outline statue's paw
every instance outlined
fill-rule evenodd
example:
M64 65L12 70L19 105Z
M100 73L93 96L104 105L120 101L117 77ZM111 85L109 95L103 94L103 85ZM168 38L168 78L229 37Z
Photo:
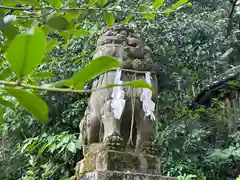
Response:
M106 149L113 150L122 150L124 149L124 145L123 140L120 136L116 135L114 135L110 136L106 137L106 138L104 142L104 145L108 148Z
M155 143L157 142L150 141L146 141L148 142L144 142L141 149L141 153L142 151L143 153L151 155L156 156L159 154L159 148L157 144Z

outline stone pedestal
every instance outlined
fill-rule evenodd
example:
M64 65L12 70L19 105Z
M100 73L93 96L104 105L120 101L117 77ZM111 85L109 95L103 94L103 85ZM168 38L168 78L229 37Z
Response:
M87 151L88 153L84 155L84 159L77 164L76 169L75 179L80 180L177 180L177 178L167 177L161 176L160 171L158 159L157 157L145 154L141 154L130 151L132 150L119 151L107 150L99 143L93 144L88 147Z
M82 180L177 180L177 178L163 176L159 175L155 175L139 173L127 173L115 171L93 171L95 172L90 172L85 174L81 179Z
M145 154L141 154L130 151L122 151L104 150L100 148L99 149L100 144L93 144L88 150L88 154L86 154L83 160L78 163L77 167L79 174L86 172L101 171L114 171L127 172L140 173L159 174L160 170L158 167L159 167L158 159L157 157Z

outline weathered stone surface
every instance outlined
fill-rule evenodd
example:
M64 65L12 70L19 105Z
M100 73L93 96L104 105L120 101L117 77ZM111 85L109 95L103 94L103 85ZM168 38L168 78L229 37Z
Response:
M126 173L115 171L93 171L95 172L90 172L83 175L81 179L84 180L177 180L177 178L163 176L159 175L155 175L139 173Z
M112 171L133 172L144 173L155 174L159 174L160 171L159 166L159 160L157 157L146 154L141 154L129 151L118 151L102 149L103 148L101 144L97 144L92 144L89 148L88 152L83 160L79 162L77 167L78 169L76 174L80 174L84 172L95 171L95 170L100 171Z
M84 117L81 122L80 127L80 139L83 144L84 156L88 150L87 146L94 143L99 143L103 141L104 145L109 149L114 150L123 150L130 147L136 151L152 155L157 155L157 148L154 140L155 124L154 117L156 112L153 110L146 115L146 110L150 105L143 105L143 103L151 103L151 108L156 106L152 105L157 103L157 95L158 91L157 78L154 69L154 64L148 49L144 44L144 42L136 35L132 29L122 25L117 25L111 28L106 28L103 33L99 38L97 42L97 47L95 53L94 58L101 56L112 56L120 61L120 66L121 76L120 78L123 82L135 80L146 80L146 76L151 76L149 81L155 93L151 95L150 100L146 99L149 97L143 95L145 88L135 88L128 86L124 86L121 93L124 94L124 107L120 118L116 118L112 103L115 102L112 96L113 88L102 89L92 92L89 101ZM104 73L94 80L92 87L94 89L98 89L109 84L114 84L117 73L118 71L114 70Z

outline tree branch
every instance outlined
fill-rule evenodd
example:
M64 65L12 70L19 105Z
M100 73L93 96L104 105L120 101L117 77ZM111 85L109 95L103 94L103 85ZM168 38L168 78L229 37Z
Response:
M231 10L228 17L229 19L229 21L227 29L227 34L226 36L227 38L230 34L232 29L233 17L234 11L237 4L238 0L234 0L232 4Z
M106 87L97 88L99 89L83 90L79 90L68 88L60 88L48 87L38 86L23 84L18 84L17 82L7 81L0 80L0 85L3 85L9 87L19 87L25 89L39 90L43 90L55 92L60 92L77 93L92 93L90 92L103 89Z
M125 12L124 10L116 9L99 8L94 7L90 7L86 8L88 7L71 8L54 8L50 7L40 8L28 8L16 7L4 6L0 6L0 9L14 10L21 11L29 11L33 10L31 11L47 10L64 11L69 11L86 10L103 10L112 11L121 12ZM133 11L132 11L130 12L135 12Z
M105 8L91 7L87 7L69 8L54 8L50 7L40 8L30 8L16 7L4 6L0 5L0 9L14 10L19 11L37 11L44 10L61 11L70 11L87 10L94 10L105 11L120 12L124 13L126 12L131 13L137 15L146 15L150 13L161 14L163 13L159 12L158 13L153 11L142 12L138 12L133 10L127 10L127 12L124 8L124 10L120 9L113 9ZM36 17L38 16L33 16ZM22 17L21 15L20 17ZM31 19L31 16L30 17Z

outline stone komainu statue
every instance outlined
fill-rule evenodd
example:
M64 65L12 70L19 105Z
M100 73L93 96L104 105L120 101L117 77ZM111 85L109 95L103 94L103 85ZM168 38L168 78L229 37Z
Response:
M153 93L149 90L144 88L122 87L117 87L99 90L92 93L86 110L85 115L80 124L80 138L84 145L83 146L84 154L86 154L88 145L102 141L106 148L112 150L123 150L132 139L131 148L135 149L138 152L143 152L146 154L156 154L156 149L154 145L154 138L155 110L155 106L157 99L157 79L155 73L153 72L154 66L151 58L142 40L135 34L133 30L125 26L118 26L120 25L105 29L102 35L98 40L97 47L94 58L101 56L113 56L121 62L121 66L119 69L107 72L99 76L93 83L92 89L99 88L109 84L142 79L147 81L153 88L155 93Z

